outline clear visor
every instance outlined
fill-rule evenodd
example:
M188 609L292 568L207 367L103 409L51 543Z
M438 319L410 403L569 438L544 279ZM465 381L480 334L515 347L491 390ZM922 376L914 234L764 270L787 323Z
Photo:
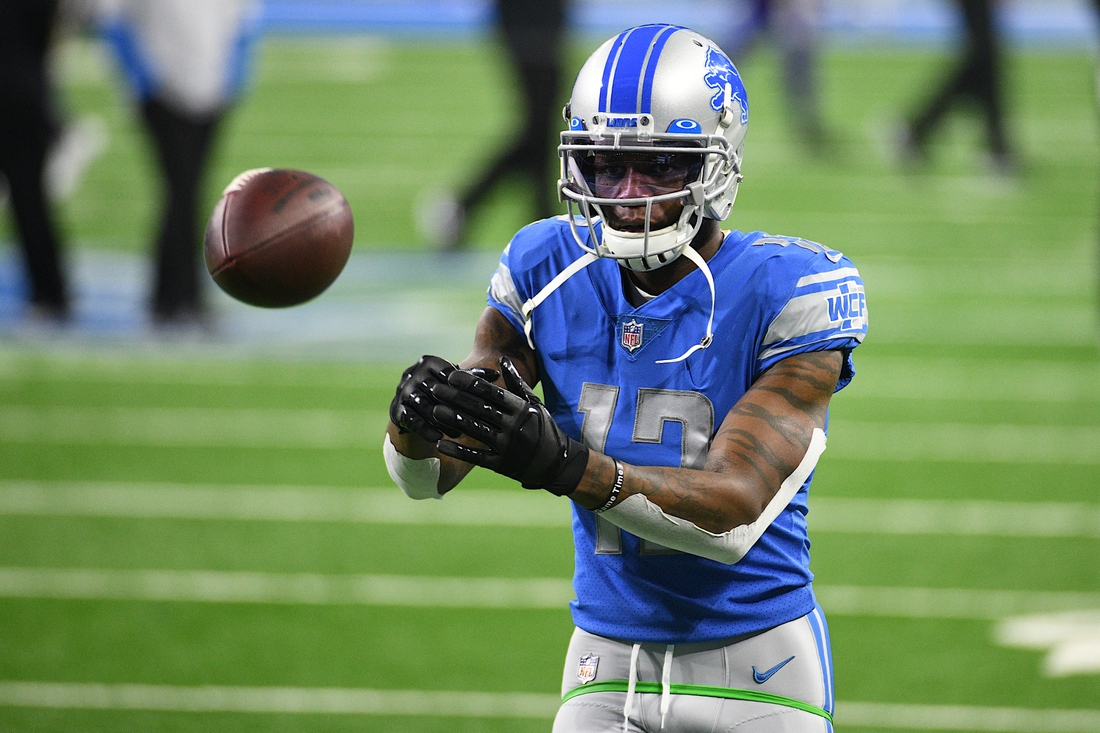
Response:
M722 174L733 165L734 154L725 138L719 135L698 136L687 140L684 135L654 134L651 142L627 141L615 135L607 139L595 139L585 132L562 132L562 143L559 147L562 163L563 195L573 199L586 198L590 203L640 205L649 202L689 197L687 188L698 181L709 189L718 185Z
M650 148L646 150L601 151L597 150L578 152L576 156L578 168L592 194L598 198L622 200L658 196L683 191L689 183L699 180L703 162L703 155L688 153L669 153Z

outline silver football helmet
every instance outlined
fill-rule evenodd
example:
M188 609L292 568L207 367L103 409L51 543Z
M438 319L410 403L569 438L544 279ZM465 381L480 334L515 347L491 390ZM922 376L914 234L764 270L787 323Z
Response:
M741 178L742 144L747 131L748 106L745 88L732 62L712 41L689 29L665 24L649 24L626 30L606 42L590 56L577 77L565 115L570 129L561 134L559 198L566 203L574 237L583 249L600 257L610 257L631 270L652 270L671 262L683 252L698 231L704 217L722 221L730 214ZM614 229L606 207L644 207L645 225ZM650 216L655 204L675 201L683 203L678 219L654 223ZM622 186L623 171L631 168L640 180ZM593 223L602 221L602 236L595 242ZM582 235L577 216L589 226Z

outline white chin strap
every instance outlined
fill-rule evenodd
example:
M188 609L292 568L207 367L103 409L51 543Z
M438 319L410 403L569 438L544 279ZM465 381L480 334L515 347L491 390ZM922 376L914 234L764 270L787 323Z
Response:
M529 346L534 350L532 313L535 308L543 302L567 280L575 274L600 258L594 253L586 252L556 276L534 296L524 303L521 310L524 321L524 330ZM713 276L706 262L696 250L689 246L681 252L700 269L707 281L710 290L711 304L705 335L698 344L694 345L678 358L656 361L657 364L677 363L686 359L694 352L709 347L713 339L712 327L715 309L716 293Z
M695 351L707 348L712 343L713 337L712 329L716 300L716 293L713 276L706 262L694 248L687 246L681 253L694 263L705 276L710 290L711 304L705 335L699 343L694 345L683 354L675 359L657 360L657 364L675 363L685 360Z

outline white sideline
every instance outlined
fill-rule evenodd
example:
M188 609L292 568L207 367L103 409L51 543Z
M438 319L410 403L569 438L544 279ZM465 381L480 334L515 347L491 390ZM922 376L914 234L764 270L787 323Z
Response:
M561 700L556 694L462 692L337 688L239 687L219 686L185 687L161 685L23 682L0 682L0 707L224 713L403 715L442 717L513 718L552 719ZM838 726L938 730L983 731L994 733L1100 733L1100 711L932 705L911 705L838 701L834 718Z
M282 409L246 409L191 407L162 408L128 407L14 406L0 406L0 441L16 443L182 447L327 448L362 448L381 452L381 436L389 415L383 410ZM1021 464L1100 465L1100 427L1053 425L976 425L953 423L902 423L849 421L836 419L824 461L835 459L914 461L918 460Z
M362 574L336 575L185 570L62 569L56 568L0 567L0 598L80 600L114 600L148 602L243 603L303 605L352 605L449 608L551 609L564 611L574 595L569 578L469 578ZM829 616L880 617L938 619L993 620L1019 615L1100 608L1100 592L1058 592L821 585L814 590Z
M329 522L414 525L565 527L571 523L570 503L540 492L490 490L462 487L439 502L412 502L395 487L346 488L277 486L273 487L90 482L70 483L0 481L0 516L71 516L146 519L187 519L232 521ZM1100 538L1100 504L1065 502L1021 502L964 500L857 499L813 496L810 501L810 532L1017 537Z

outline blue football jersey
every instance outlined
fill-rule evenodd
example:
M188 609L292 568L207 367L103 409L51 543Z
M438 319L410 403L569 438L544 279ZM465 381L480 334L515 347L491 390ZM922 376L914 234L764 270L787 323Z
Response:
M531 332L547 407L565 432L594 449L632 464L702 468L713 436L728 412L765 370L791 354L837 349L847 354L838 390L854 376L850 355L868 330L863 283L854 265L839 252L796 238L737 232L727 234L719 251L708 261L716 289L712 344L677 363L656 363L681 356L704 337L711 308L711 294L703 273L696 269L667 291L636 308L625 298L620 265L609 259L598 259L568 279L531 312ZM638 642L685 643L716 640L758 632L804 615L814 608L806 517L810 477L791 502L740 561L732 565L670 550L620 530L606 519L574 504L575 571L572 610L575 625L594 634ZM564 217L539 221L519 231L505 250L489 287L488 302L524 332L523 304L582 254Z

